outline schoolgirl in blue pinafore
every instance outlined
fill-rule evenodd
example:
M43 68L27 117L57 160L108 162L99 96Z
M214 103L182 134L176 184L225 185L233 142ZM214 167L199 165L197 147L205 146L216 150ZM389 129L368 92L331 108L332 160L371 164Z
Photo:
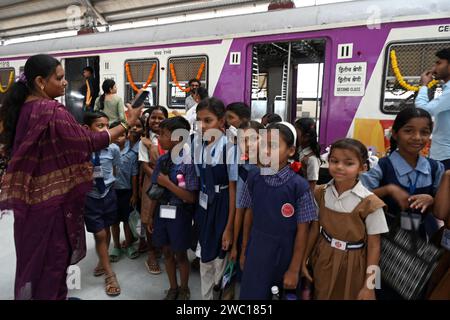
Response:
M430 166L431 184L427 186L417 187L417 181L419 177L419 174L416 175L415 181L408 186L404 186L398 181L392 162L385 158L380 159L379 164L383 172L383 178L380 182L380 187L391 184L396 184L402 188L411 195L424 194L435 195L436 191L434 187L436 180L441 178L442 174L442 170L441 169L438 175L439 164L437 161L430 158L426 158ZM437 231L437 225L433 224L431 215L427 215L424 219L426 224L421 224L419 231L422 237L424 238L427 230L430 236ZM384 200L386 204L391 212L400 212L400 209L397 203L390 197L386 197Z
M203 144L201 148L201 161L196 165L197 173L200 179L200 192L207 195L207 204L206 209L201 205L202 199L199 199L199 204L196 211L195 218L195 222L199 228L199 241L201 249L201 263L207 263L217 258L224 259L227 253L222 248L222 237L229 218L229 181L237 181L237 164L233 164L227 165L227 140L224 134L219 140L212 145ZM211 148L211 158L218 160L216 164L213 159L213 164L208 164L206 160L205 149Z
M386 195L394 193L395 197L387 196L383 198L388 207L387 221L390 229L396 229L400 222L406 223L405 215L400 219L401 209L395 200L405 202L406 194L408 202L414 201L408 205L408 211L413 220L422 222L419 229L421 236L426 238L426 233L431 236L437 229L437 223L431 214L422 214L431 207L433 203L430 199L430 196L434 198L435 193L439 185L444 169L441 163L432 159L423 157L420 153L429 141L433 127L432 116L426 111L419 108L406 108L397 114L392 127L392 136L390 140L390 146L391 152L388 157L382 158L376 166L362 175L361 180L368 189ZM422 197L422 203L416 200L420 194L429 196L429 197ZM391 191L387 188L392 184Z
M253 223L247 248L244 268L241 285L240 299L270 299L272 286L283 287L283 277L289 267L293 253L298 223L308 222L317 219L316 207L313 202L308 182L293 171L290 166L286 166L273 176L265 176L260 174L260 170L252 170L248 174L241 205L245 206L250 199L253 212Z

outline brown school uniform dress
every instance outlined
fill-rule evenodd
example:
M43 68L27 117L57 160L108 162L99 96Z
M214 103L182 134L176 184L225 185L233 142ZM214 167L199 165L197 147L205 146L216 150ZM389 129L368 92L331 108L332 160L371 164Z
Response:
M148 197L147 192L151 185L151 177L143 172L143 180L141 192L141 219L142 223L147 224L149 223L151 213L150 212L150 207L151 199ZM149 161L150 159L149 165L154 168L157 160L162 153L156 145L152 145L151 149L149 152Z
M450 250L445 250L439 261L437 266L431 277L429 284L429 292L428 299L433 300L450 300ZM439 247L440 245L440 241L442 238L443 232L438 232L437 237ZM446 228L450 230L450 216L446 222ZM440 230L443 231L444 227Z
M366 274L367 262L366 258L367 250L366 246L360 249L349 250L345 251L332 247L330 243L325 239L323 235L319 234L318 240L314 248L310 259L313 271L314 285L315 289L314 298L318 300L349 300L356 299L359 292L364 285ZM356 206L352 212L346 213L339 212L328 209L325 205L324 197L325 193L325 186L321 186L315 190L315 196L316 200L319 205L319 223L324 229L327 234L333 238L343 241L353 243L365 242L367 246L367 239L366 228L364 220L371 213L380 208L385 207L385 203L373 194L365 198Z

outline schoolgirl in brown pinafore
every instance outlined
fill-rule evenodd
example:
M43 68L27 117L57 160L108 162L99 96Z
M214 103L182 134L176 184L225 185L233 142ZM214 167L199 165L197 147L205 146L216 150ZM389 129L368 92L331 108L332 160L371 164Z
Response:
M367 263L366 257L367 253L367 234L364 220L369 214L386 205L377 196L371 195L365 198L356 206L352 212L346 213L338 212L328 209L325 205L325 196L326 185L316 187L315 194L315 198L319 206L319 225L329 237L343 241L356 246L360 245L364 242L364 247L357 249L349 249L345 251L332 247L330 243L321 232L310 257L311 265L313 270L314 286L314 299L321 300L327 300L331 299L336 300L344 299L346 300L357 299L358 294L365 283Z

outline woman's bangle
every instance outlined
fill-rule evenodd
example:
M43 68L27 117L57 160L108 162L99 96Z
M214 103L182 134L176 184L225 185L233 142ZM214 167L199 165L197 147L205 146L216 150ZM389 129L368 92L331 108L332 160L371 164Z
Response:
M126 131L128 131L130 127L128 124L129 123L127 123L123 121L124 122L120 122L120 126L121 124L122 126L125 130Z

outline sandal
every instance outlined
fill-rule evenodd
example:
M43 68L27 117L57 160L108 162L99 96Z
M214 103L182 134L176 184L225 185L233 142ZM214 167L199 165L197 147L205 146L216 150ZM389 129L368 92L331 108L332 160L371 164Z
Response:
M147 261L146 259L145 264L149 273L154 274L154 275L161 274L162 272L159 265L157 261L153 261L155 262L149 264L148 259Z
M105 277L105 293L109 296L116 296L120 295L121 291L120 287L118 283L117 278L115 273L113 273Z
M166 297L162 300L177 300L178 294L178 288L174 289L171 289L171 288L167 290Z
M122 249L114 247L109 255L110 261L112 263L118 262L120 260L122 253Z
M177 300L190 300L190 291L189 287L183 288L179 287L178 292Z
M140 255L138 251L137 251L133 245L131 245L124 250L126 250L126 254L129 259L135 259L139 257Z
M97 266L94 270L93 274L96 278L97 277L101 276L105 274L105 271L103 267L101 267Z

